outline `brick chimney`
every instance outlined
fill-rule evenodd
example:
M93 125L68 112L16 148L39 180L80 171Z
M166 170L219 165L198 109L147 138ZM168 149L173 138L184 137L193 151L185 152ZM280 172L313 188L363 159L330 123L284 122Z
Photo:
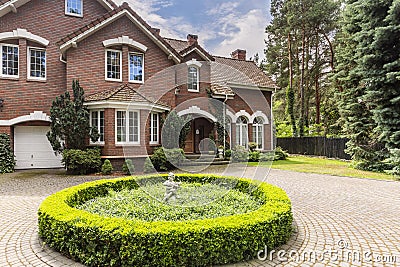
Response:
M190 46L198 42L198 35L188 34L187 37L187 41L189 45Z
M238 49L231 53L231 55L232 59L245 60L246 60L246 50Z

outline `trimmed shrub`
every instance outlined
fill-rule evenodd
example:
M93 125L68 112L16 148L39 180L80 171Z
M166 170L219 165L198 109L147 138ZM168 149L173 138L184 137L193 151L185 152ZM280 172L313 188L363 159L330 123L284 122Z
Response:
M238 145L236 145L232 151L232 155L231 156L233 161L236 162L245 162L248 160L248 156L249 152L248 151L245 147Z
M98 172L102 166L100 149L96 148L91 149L82 150L76 149L68 149L63 151L63 157L62 162L67 170L67 173L74 174L85 174Z
M111 174L113 170L113 167L110 161L111 160L106 159L103 164L101 168L101 170L102 174L107 175Z
M229 149L227 149L226 151L225 149L224 156L225 161L226 160L230 158L232 153L233 152Z
M167 149L160 147L155 150L154 149L153 155L150 156L151 161L155 169L159 171L166 171L174 169L184 160L184 151L181 149Z
M259 161L262 162L273 161L275 156L275 155L274 151L270 151L270 152L261 153L260 156Z
M280 147L278 146L277 148L276 146L274 159L275 161L280 160L287 160L285 159L289 156L287 152L288 151L285 151Z
M151 173L156 172L156 171L149 157L148 156L145 160L143 170L144 173Z
M254 152L257 148L257 143L253 142L251 142L247 145L249 146L249 150L252 152Z
M41 203L38 213L39 234L45 243L67 256L89 266L203 266L227 264L255 258L259 250L275 248L287 242L291 235L293 219L290 200L282 189L269 184L243 179L210 175L177 174L175 179L180 182L195 183L215 183L219 181L234 185L235 189L261 200L263 204L259 209L247 213L208 219L185 221L165 221L147 222L139 220L105 217L74 208L94 198L108 195L109 191L119 191L138 188L138 184L152 184L162 182L167 179L167 175L158 175L132 178L132 177L90 182L66 189L50 196Z
M4 133L1 133L0 136L0 173L10 173L14 172L15 162L15 160L13 152L11 148L10 138L8 134Z
M131 159L126 159L122 167L122 171L126 174L129 175L135 172L135 167Z
M249 153L249 161L252 162L258 162L260 158L260 154L262 154L258 151L252 151L250 152Z

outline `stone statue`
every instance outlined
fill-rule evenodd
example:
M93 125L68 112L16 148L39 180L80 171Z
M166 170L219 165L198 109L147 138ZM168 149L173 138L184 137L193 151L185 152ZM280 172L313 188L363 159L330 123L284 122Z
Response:
M179 182L175 182L174 179L175 175L171 172L168 176L168 180L163 183L163 184L166 188L165 196L163 200L164 202L168 202L170 200L176 200L177 196L177 191L179 187L180 183Z

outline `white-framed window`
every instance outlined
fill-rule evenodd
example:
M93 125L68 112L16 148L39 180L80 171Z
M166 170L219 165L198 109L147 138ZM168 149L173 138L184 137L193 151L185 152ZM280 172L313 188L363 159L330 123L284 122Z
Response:
M96 127L96 130L97 128L99 134L99 138L96 143L104 144L104 131L105 127L104 118L104 111L102 110L97 110L93 111L90 111L90 121L91 127Z
M122 59L122 52L119 50L113 50L107 49L105 52L105 78L106 80L115 81L122 81L122 63L121 65Z
M65 14L75 16L82 17L83 15L83 0L65 0Z
M129 81L132 82L143 83L144 81L144 55L139 53L129 53Z
M264 122L262 118L260 117L255 117L252 126L252 142L256 143L257 145L257 150L262 150L263 148L263 141L264 132L263 130L264 126Z
M140 144L140 120L138 111L116 111L116 144Z
M6 44L0 44L1 55L0 60L1 71L0 74L1 77L7 77L18 78L19 76L19 49L18 45Z
M199 68L196 68L198 67L192 65L188 67L188 83L187 81L188 87L188 91L195 92L199 92Z
M46 53L45 49L42 48L28 47L28 78L30 79L45 80L46 78Z
M159 144L159 114L155 113L151 113L151 117L150 134L150 144Z
M248 146L248 122L246 118L247 117L241 116L237 119L236 124L236 144L247 148Z

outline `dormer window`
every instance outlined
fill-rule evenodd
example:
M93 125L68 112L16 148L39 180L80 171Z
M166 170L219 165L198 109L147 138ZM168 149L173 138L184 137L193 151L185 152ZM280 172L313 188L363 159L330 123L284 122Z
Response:
M29 51L28 58L28 79L45 80L46 78L46 53L45 49L39 48L29 47L28 50Z
M18 78L19 74L19 49L17 45L5 44L0 44L1 55L0 60L1 70L0 77L9 77Z
M144 56L143 54L135 53L130 53L129 56L129 81L132 82L139 83L143 83L144 81L144 72L143 74L144 66Z
M121 63L122 59L122 52L118 50L113 50L107 49L106 52L105 73L106 74L105 79L111 81L122 81L122 67Z
M199 79L200 67L203 65L195 59L193 59L185 63L188 65L188 76L187 87L189 92L199 92Z
M65 14L75 16L82 17L83 15L83 0L65 0Z

